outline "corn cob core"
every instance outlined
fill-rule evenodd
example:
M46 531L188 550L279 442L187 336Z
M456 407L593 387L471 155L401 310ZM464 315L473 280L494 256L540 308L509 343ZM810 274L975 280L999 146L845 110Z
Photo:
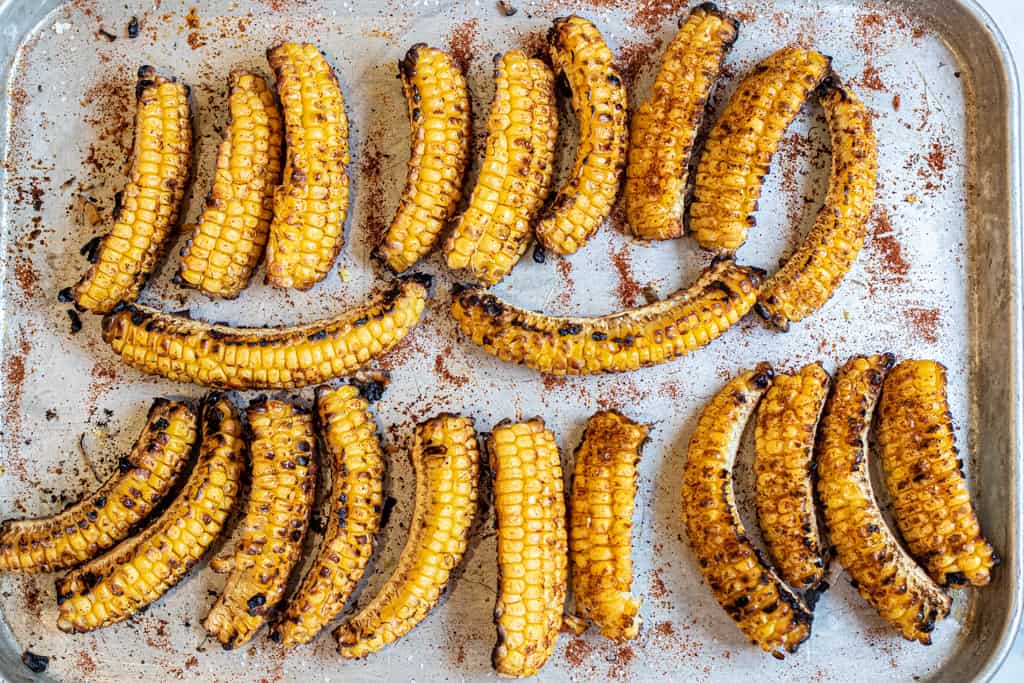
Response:
M552 179L558 125L553 73L542 60L528 58L522 51L513 50L495 59L496 90L487 127L488 135L480 173L465 212L457 218L445 245L445 254L448 268L463 271L470 277L487 287L499 282L511 271L528 246L531 222L547 197Z
M280 179L283 138L282 121L273 93L261 76L245 71L233 71L230 76L229 100L230 118L224 139L219 147L211 190L197 224L193 226L182 250L178 281L185 286L194 287L212 297L235 298L248 284L252 272L262 256L273 212L273 195Z
M413 46L399 63L399 75L402 81L412 130L411 151L406 182L398 210L376 252L393 272L401 273L430 252L454 213L461 198L463 178L467 166L471 133L470 102L466 81L460 69L446 52L421 43Z
M619 641L637 638L642 621L639 615L641 599L631 594L633 574L631 535L637 484L637 466L649 429L614 411L602 411L593 415L588 422L582 441L576 452L570 504L569 544L576 614L594 622L605 637Z
M139 69L136 90L137 103L132 161L128 182L121 193L111 230L101 241L92 265L75 287L73 293L76 304L95 313L106 313L120 303L134 301L167 248L171 234L175 230L191 167L193 134L191 124L188 86L157 74L153 67L144 66Z
M417 426L412 453L412 460L416 477L416 497L409 537L395 570L382 589L364 609L341 625L335 632L341 657L360 658L377 651L405 635L425 619L444 593L452 571L458 566L466 549L468 536L476 512L479 470L479 453L472 419L445 413Z
M157 600L186 576L219 535L236 499L245 463L245 444L238 412L227 398L211 394L204 402L202 418L202 437L196 464L182 490L166 510L140 534L118 545L115 549L75 570L57 583L59 613L57 625L63 632L86 632L127 619Z
M893 499L896 522L911 554L920 561L931 577L940 585L969 583L978 587L989 584L992 569L999 561L992 547L982 534L961 467L946 394L946 369L939 362L923 360L907 360L895 367L886 378L880 402L877 438L886 483Z
M930 645L934 625L949 613L950 598L905 552L883 519L870 483L867 438L869 425L885 374L895 361L891 353L850 359L837 374L834 391L828 400L821 422L816 453L819 499L822 504L829 537L835 546L838 560L850 575L860 594L907 639Z
M498 595L494 613L498 636L491 662L500 676L527 677L537 674L553 652L561 625L567 586L567 541L562 467L556 441L540 417L521 423L504 422L496 426L488 440L497 532L498 576Z
M49 572L70 568L92 559L126 538L166 497L189 460L196 437L196 415L188 404L156 399L150 408L146 425L128 456L121 459L118 468L97 491L50 517L30 520L6 520L0 524L0 571L17 571L29 573Z
M691 154L708 102L720 74L725 55L738 36L738 22L708 2L694 8L685 20L680 19L680 29L666 50L649 99L638 108L632 118L625 187L626 213L631 230L637 238L657 240L681 237Z

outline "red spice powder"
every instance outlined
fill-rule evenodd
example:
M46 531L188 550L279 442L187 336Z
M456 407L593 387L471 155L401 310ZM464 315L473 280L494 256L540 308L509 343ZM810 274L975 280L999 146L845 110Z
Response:
M915 307L904 310L904 316L912 326L916 336L928 343L934 344L938 342L938 329L940 322L940 313L939 309L933 308L919 308Z
M469 381L469 377L452 373L446 364L446 357L450 356L452 352L451 346L443 353L439 354L435 357L434 368L435 375L447 383L455 387L464 387Z
M880 76L880 72L877 67L870 63L865 66L858 84L865 88L877 91L885 91L886 87Z
M658 635L662 636L669 637L675 634L675 629L672 623L667 621L659 622L655 627L655 631Z
M593 653L593 647L581 638L575 638L567 644L565 651L565 658L569 661L572 666L579 666Z
M621 46L616 55L616 65L628 90L634 85L640 73L645 70L655 57L661 57L663 41L658 38L651 42L645 43L627 43ZM634 94L631 98L637 98Z
M909 264L902 255L902 247L892 231L891 219L885 205L877 204L871 219L871 226L870 243L881 258L875 262L867 264L868 269L879 278L897 283L903 283L909 271Z
M478 31L478 19L472 18L457 25L452 31L448 40L448 51L464 73L467 73L475 50L475 43Z
M630 245L624 244L618 249L610 248L610 257L619 277L619 282L616 288L616 293L622 306L627 308L635 306L637 301L643 296L643 285L636 280L633 273Z

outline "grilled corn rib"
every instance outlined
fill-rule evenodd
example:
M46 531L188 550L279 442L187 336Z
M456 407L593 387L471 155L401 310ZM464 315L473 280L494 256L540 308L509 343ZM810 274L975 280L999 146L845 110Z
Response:
M374 418L366 401L355 386L348 385L335 389L318 389L316 403L318 425L332 472L331 509L328 526L316 558L279 622L273 627L272 637L288 647L310 642L324 626L340 614L362 576L371 557L381 518L384 463Z
M100 242L91 266L74 288L73 295L77 305L96 313L106 313L120 303L134 301L169 245L171 233L175 230L191 167L193 134L190 117L189 86L157 74L153 67L144 66L139 69L136 90L137 103L132 161L128 182L121 193L111 230Z
M230 75L229 102L230 118L224 139L219 147L212 187L203 211L181 251L181 260L177 280L183 285L197 288L209 296L233 299L248 285L252 271L262 257L273 212L273 195L280 178L283 135L281 116L271 90L261 76L245 71L233 71Z
M742 373L731 381L704 408L690 442L683 478L683 515L687 534L704 578L719 603L751 641L778 658L795 651L810 634L813 615L800 598L786 586L748 538L736 507L731 473L745 426L772 381L772 370L766 362L755 369Z
M724 56L737 38L739 22L721 12L712 2L696 6L685 20L680 19L680 29L666 50L649 99L638 108L632 118L625 187L626 214L631 230L637 238L654 240L675 239L683 234L683 221L691 155L709 99L721 72Z
M166 510L141 534L121 544L106 554L78 568L58 582L57 590L59 610L58 629L67 632L86 632L127 619L157 600L187 575L219 535L236 499L245 463L245 444L241 422L236 408L227 398L214 394L204 401L202 417L202 435L197 462L180 493Z
M757 412L755 436L755 500L759 524L773 565L788 584L797 590L815 590L825 577L826 555L820 539L815 511L812 475L814 439L829 387L830 377L819 363L804 366L796 375L776 374Z
M298 326L274 328L235 328L198 321L185 316L164 313L146 306L129 305L106 316L103 322L103 338L126 363L144 372L160 375L173 380L221 388L244 389L274 389L306 386L349 374L392 349L421 319L430 278L419 275L397 280L367 303L333 317Z
M814 226L798 248L778 272L767 281L756 306L756 311L778 329L787 330L790 322L802 320L822 306L832 295L858 256L866 235L866 226L874 199L877 164L877 149L869 112L852 91L833 77L827 81L820 99L829 125L832 144L832 165L828 194Z
M564 255L573 254L590 239L610 213L618 192L620 180L626 161L627 139L627 95L620 76L614 66L614 58L598 29L589 21L577 16L556 19L547 36L550 56L556 72L564 75L572 92L572 106L579 125L579 143L570 177L541 215L535 227L536 237L545 249Z
M445 256L449 268L462 271L483 285L490 286L500 281L511 271L527 247L531 222L547 197L552 179L558 124L554 90L554 76L544 61L528 58L522 51L514 50L495 58L496 89L488 124L488 135L480 175L472 192L466 211L457 218L445 245Z
M196 436L196 416L188 404L156 399L150 408L146 425L128 456L121 459L118 469L97 491L50 517L28 520L8 520L0 523L0 571L16 571L30 573L48 572L71 568L96 557L130 535L136 525L144 521L172 488L189 459Z
M378 254L393 272L401 273L430 252L454 213L461 198L463 178L467 166L471 133L470 100L464 75L449 54L421 43L413 46L399 63L399 73L406 98L412 132L410 157L406 182L398 210L377 250Z
M204 629L227 649L238 647L249 641L264 622L270 619L283 595L290 576L300 558L314 500L316 481L316 442L311 415L289 403L259 398L251 403L247 411L251 440L252 482L242 527L242 535L231 559L215 559L210 566L219 573L230 572L223 591L204 620Z
M537 674L553 652L561 626L567 587L568 560L564 486L560 455L554 437L540 417L521 423L502 422L497 425L488 439L497 533L498 591L494 615L498 636L491 663L501 676L526 677Z
M822 503L827 530L841 564L849 573L861 596L907 639L930 645L933 626L949 613L951 599L905 552L885 522L874 496L870 480L867 439L870 422L885 374L895 361L891 353L851 358L837 375L834 390L828 400L820 425L816 455L819 499Z
M479 453L472 419L444 413L418 426L412 452L412 461L416 476L416 498L409 536L396 568L386 584L367 606L340 626L335 632L341 656L345 658L360 658L377 651L405 635L424 619L438 602L446 588L452 571L457 567L466 549L468 535L476 511L479 468Z
M783 137L785 130L797 115L806 99L830 73L830 58L813 51L790 47L778 51L763 61L745 78L708 135L695 174L694 196L689 208L689 229L702 247L719 252L732 252L742 245L750 227L756 223L754 217L764 177L768 174L772 158Z
M276 189L266 254L267 264L266 283L279 287L308 290L327 275L344 242L343 228L349 203L349 181L345 171L349 161L348 126L343 97L334 71L317 48L310 44L282 43L268 51L268 61L276 76L278 93L284 113L286 154L281 186Z
M961 468L946 395L946 369L935 361L907 360L893 369L884 382L879 408L877 439L887 486L893 498L896 522L911 554L919 560L932 578L941 585L969 583L978 587L989 584L991 570L1000 561L982 533Z
M548 374L593 374L603 372L623 372L664 362L686 354L711 342L746 314L755 302L762 274L758 269L736 265L731 259L721 259L709 267L690 288L678 291L662 301L622 312L595 318L553 317L515 307L478 288L464 289L455 294L452 311L464 334L491 354L503 360L525 365Z
M595 622L605 637L619 641L636 638L642 621L639 615L641 600L631 594L633 574L631 533L636 493L637 469L642 447L647 438L648 428L614 411L601 411L590 417L581 443L576 452L570 503L569 549L572 566L572 583L577 615Z

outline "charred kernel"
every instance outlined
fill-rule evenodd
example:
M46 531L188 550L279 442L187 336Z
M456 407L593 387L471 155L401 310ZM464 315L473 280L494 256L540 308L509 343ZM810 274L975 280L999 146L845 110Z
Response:
M71 287L67 287L60 290L57 297L58 301L62 303L70 303L74 300L73 296L73 292Z
M138 37L140 29L140 23L137 17L133 16L130 20L127 27L127 35L129 39L134 39Z

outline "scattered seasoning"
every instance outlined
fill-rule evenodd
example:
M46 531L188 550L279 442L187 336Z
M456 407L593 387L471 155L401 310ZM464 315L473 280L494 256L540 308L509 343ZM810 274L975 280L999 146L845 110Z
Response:
M29 650L25 650L22 656L22 661L27 668L34 673L43 673L48 669L49 657L33 653Z
M498 5L500 10L504 16L509 17L514 16L518 11L518 9L506 0L499 0Z
M565 658L574 666L580 666L590 655L593 651L593 647L586 641L581 638L575 638L568 643L565 649Z
M904 311L904 316L912 326L916 335L927 343L934 344L938 342L938 329L940 321L940 311L936 308L921 308L913 307Z
M113 34L106 30L106 29L102 27L96 32L100 37L104 38L109 42L114 42L117 37Z
M127 27L127 35L129 39L134 39L138 37L140 30L140 23L137 17L133 16L130 20Z
M892 104L893 110L897 112L899 111L901 103L901 98L899 94L893 95Z
M463 73L467 73L474 53L478 29L478 21L475 17L457 25L452 31L448 40L448 51Z
M82 322L77 312L73 309L68 309L67 313L70 320L70 328L71 334L77 334L82 328Z
M616 288L616 293L622 306L628 308L635 306L637 301L643 293L644 287L635 279L632 268L629 244L624 244L619 250L612 249L610 254L611 260L619 276L619 282Z

